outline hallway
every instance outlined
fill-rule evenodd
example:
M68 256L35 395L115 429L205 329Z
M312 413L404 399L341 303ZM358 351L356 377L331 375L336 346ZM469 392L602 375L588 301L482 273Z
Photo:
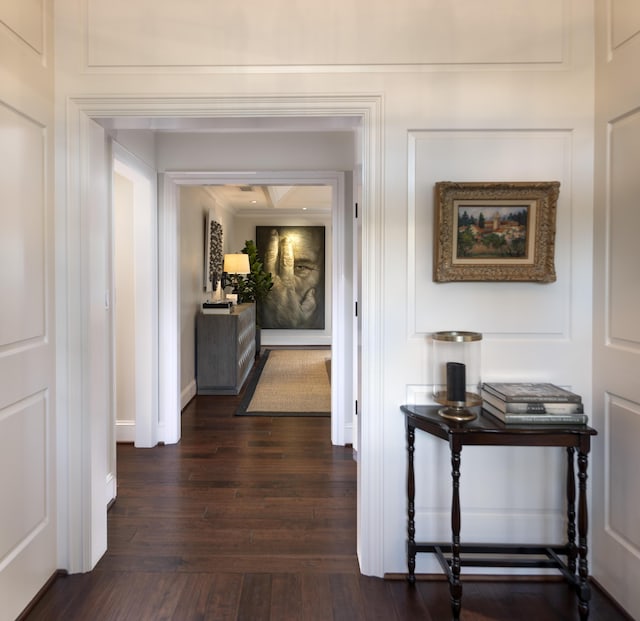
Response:
M233 417L242 394L236 397L197 397L184 410L182 440L179 444L138 450L129 445L118 445L118 498L109 513L109 550L92 573L58 579L24 621L176 620L309 621L354 620L442 621L449 618L448 587L441 581L419 582L414 590L403 580L385 580L360 576L356 556L356 466L351 449L330 445L330 418ZM561 621L578 618L573 594L560 582L467 583L464 588L462 617L465 621L508 620L520 617L529 620ZM617 621L625 618L594 588L591 621Z

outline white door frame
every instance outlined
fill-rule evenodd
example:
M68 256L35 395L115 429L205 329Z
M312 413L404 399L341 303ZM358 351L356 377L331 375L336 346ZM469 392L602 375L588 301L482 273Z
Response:
M161 221L167 220L167 224L160 224L164 232L160 237L159 256L176 252L179 256L179 237L178 228L168 224L178 220L179 202L179 185L239 184L264 185L323 185L331 187L333 207L332 212L333 243L332 248L333 281L331 339L332 346L331 385L331 442L336 445L351 443L352 425L346 423L347 412L352 412L354 399L351 383L344 369L352 366L345 361L350 356L352 305L343 274L347 260L344 235L345 207L344 203L345 187L344 173L328 171L268 171L232 174L226 172L204 171L167 171L160 174L160 189L162 196ZM180 282L177 270L169 269L167 275L160 271L165 303L171 308L179 309ZM161 425L179 434L179 421L171 421L173 417L180 419L180 411L163 407L161 413ZM179 319L176 326L163 322L162 331L163 339L171 340L179 353L181 349ZM176 398L180 399L180 393L175 394L176 383L171 376L170 382L163 383L163 396L160 403L175 403ZM164 367L168 373L177 373L177 390L180 391L180 370L173 365ZM169 244L169 248L165 251L164 244ZM163 263L161 268L169 267Z
M72 208L86 174L85 158L88 145L82 127L85 118L140 117L243 117L355 117L362 121L363 204L362 277L362 393L358 471L358 555L361 571L367 575L383 576L383 465L380 457L383 453L382 379L383 341L381 309L383 234L381 196L382 158L382 101L380 96L334 95L335 96L182 98L177 97L125 98L103 96L71 98L67 103L67 135L75 137L67 143L65 179L69 185L61 189L58 216L70 227L83 228L82 208ZM175 213L161 199L159 215L159 246L165 249L159 257L159 272L168 276L159 280L159 338L160 360L169 361L160 365L159 376L160 424L165 423L164 442L179 440L179 429L169 427L167 418L163 418L163 408L179 412L180 400L177 374L178 340L168 339L164 331L172 326L176 331L179 314L168 289L169 280L178 281L177 242L172 243L177 225ZM68 484L81 488L71 491L83 498L82 506L60 503L61 516L60 527L65 533L71 524L89 524L99 504L91 505L91 497L104 497L104 487L95 486L89 479L74 477ZM83 295L62 287L58 323L62 355L66 354L64 343L78 340L85 349L89 345L84 323L69 321L78 311L66 302ZM85 471L91 460L90 443L71 447L62 464L66 470ZM58 412L67 419L62 422L63 427L82 426L84 414L76 402L58 403ZM99 535L86 528L76 530L81 541L69 544L91 549L92 538ZM67 555L63 556L82 560L68 563L71 572L92 570L84 555ZM86 379L67 365L65 370L67 383L78 382L82 387ZM77 269L73 254L61 262L65 269ZM173 183L165 174L164 183ZM79 313L86 313L82 304Z
M135 395L130 412L132 419L120 421L116 420L116 441L133 441L136 447L154 447L159 441L158 393L158 307L158 284L157 185L156 172L114 140L112 151L114 171L131 181L133 189L133 212L132 217L134 233L132 272L135 283L133 306L134 338L132 343L134 367ZM113 302L114 310L118 302L115 289L115 278L113 278ZM115 328L113 328L114 359L115 361ZM113 241L112 248L114 252L117 239ZM116 404L115 393L111 403Z

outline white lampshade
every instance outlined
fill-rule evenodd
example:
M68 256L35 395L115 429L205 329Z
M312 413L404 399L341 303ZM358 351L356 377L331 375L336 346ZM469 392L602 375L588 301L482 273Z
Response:
M243 253L224 254L224 262L223 271L229 274L245 274L250 273L249 255Z

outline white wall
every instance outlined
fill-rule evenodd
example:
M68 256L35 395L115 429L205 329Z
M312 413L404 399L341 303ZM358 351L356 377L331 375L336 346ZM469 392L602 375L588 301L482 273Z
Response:
M180 376L181 408L196 394L195 341L196 327L196 317L202 303L209 295L204 290L204 234L207 214L211 211L213 219L221 224L223 231L223 246L226 252L232 252L228 237L234 226L232 215L220 207L204 187L184 185L180 187L180 338L181 345L180 358Z
M134 155L147 165L150 169L156 169L156 135L154 130L142 130L128 129L126 130L113 130L109 132L111 138L123 147L129 152ZM101 120L101 124L108 130L110 125L109 120Z
M316 132L247 132L211 133L159 132L156 137L158 168L162 171L183 170L237 173L238 183L250 183L253 172L290 171L350 171L354 169L356 144L353 130ZM262 343L266 345L309 344L331 345L332 303L332 244L333 236L331 215L321 216L262 215L238 216L232 219L226 214L227 222L222 222L225 252L239 252L246 240L255 238L255 225L321 225L326 227L326 255L325 329L321 331L264 331ZM216 212L223 218L224 210L218 208ZM188 331L183 335L188 338Z
M353 170L355 158L355 146L352 131L331 131L327 132L201 133L183 133L179 132L159 133L156 138L157 148L157 163L159 171L183 170L198 171L214 171L239 173L248 172L245 178L249 179L253 171L318 171Z
M133 442L135 438L136 397L135 348L135 322L131 320L135 315L134 240L133 212L134 208L134 191L133 182L118 173L113 174L113 214L114 236L114 306L116 331L115 340L115 377L117 442Z
M350 102L369 99L380 113L362 133L377 140L364 148L364 299L382 301L380 308L363 308L364 424L366 429L360 449L360 532L368 531L358 545L363 571L379 575L405 571L405 463L404 426L398 405L425 392L429 370L427 336L433 330L468 327L484 331L484 377L546 379L570 386L588 399L591 382L591 267L593 140L593 19L591 3L570 1L484 0L374 2L358 0L346 10L340 5L341 22L321 27L331 11L325 4L299 11L280 3L276 8L250 0L225 13L212 3L204 12L200 4L165 0L115 1L104 6L96 0L61 0L56 3L59 130L62 136L75 132L74 116L65 114L68 98L114 96L114 105L153 106L159 115L181 96L191 116L229 116L248 103L257 114L278 114L280 103L308 102L307 114L313 116L320 105L348 108ZM559 280L554 285L491 283L434 285L429 274L433 240L431 192L434 180L524 180L537 178L562 181L556 243ZM557 537L563 497L551 481L561 458L547 450L464 450L463 469L463 536L514 540ZM321 163L305 136L263 137L270 162L216 138L229 147L213 154L210 136L200 136L201 147L194 151L192 139L166 134L158 138L158 169L238 170L291 168L289 153L295 153L298 169L317 170ZM419 437L416 470L423 473L417 498L417 526L420 537L435 538L448 532L446 508L449 466L443 444ZM240 22L261 35L237 37L235 25ZM339 157L326 170L352 170L352 164ZM431 561L420 559L417 571L438 571ZM65 215L65 187L60 192L60 211ZM68 163L59 160L61 181ZM92 106L76 100L88 115ZM111 44L117 28L118 45Z

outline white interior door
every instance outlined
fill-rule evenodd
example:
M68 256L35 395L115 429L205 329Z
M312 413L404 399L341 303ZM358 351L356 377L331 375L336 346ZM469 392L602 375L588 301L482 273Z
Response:
M0 143L2 152L0 172L0 396L0 621L15 619L57 568L56 526L55 421L54 251L53 219L53 83L51 33L48 3L5 3L0 3L0 54L2 70L0 81Z
M640 156L640 91L637 87L637 68L640 61L640 15L636 3L612 3L598 2L597 27L596 135L594 337L594 424L599 432L591 462L593 474L593 573L600 582L634 618L640 618L640 511L640 382L640 324L638 320L640 305L640 246L637 241L640 225L638 160Z

